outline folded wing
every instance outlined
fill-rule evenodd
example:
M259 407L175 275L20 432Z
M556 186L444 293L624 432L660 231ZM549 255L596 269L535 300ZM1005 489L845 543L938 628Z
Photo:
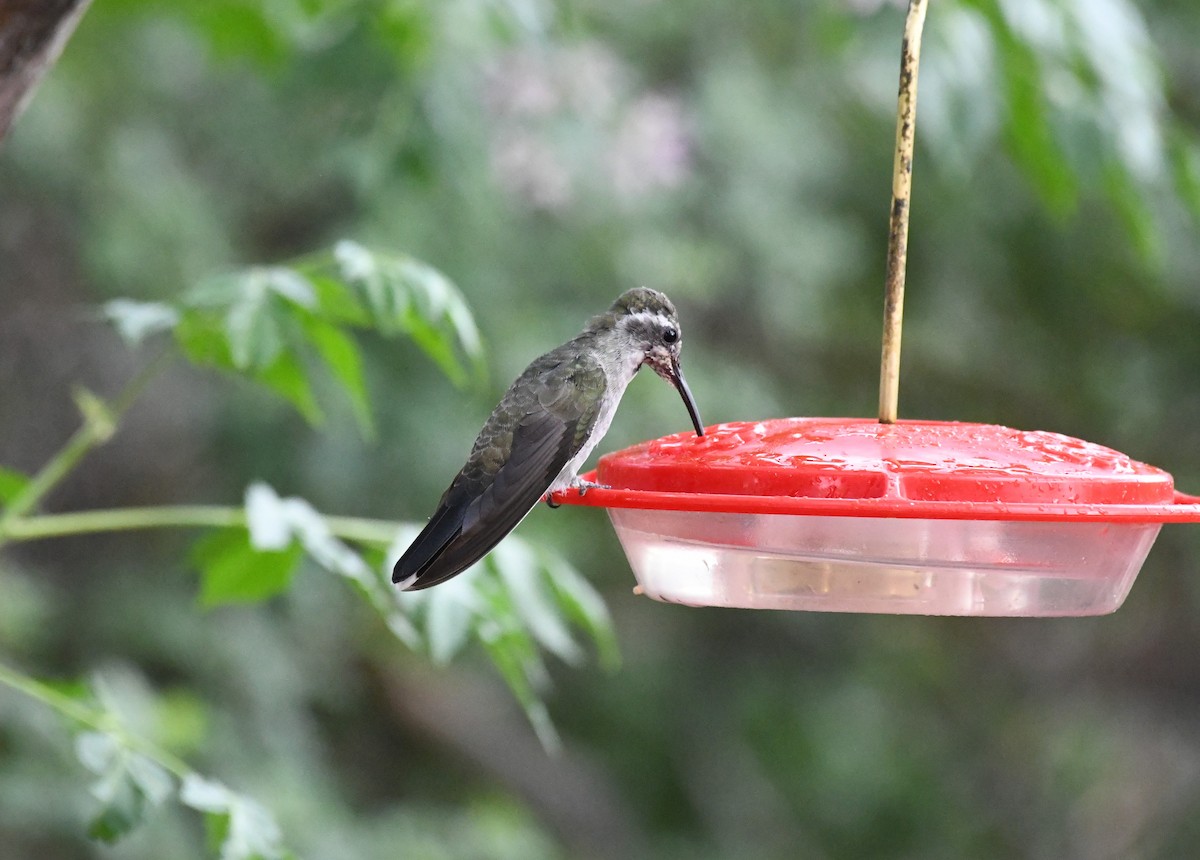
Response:
M417 590L436 585L462 572L484 556L528 514L581 447L596 417L595 398L583 398L587 405L581 406L579 398L548 397L534 390L513 431L510 455L493 474L482 473L468 464L447 490L430 521L395 565L392 578L402 589ZM603 384L602 372L575 367L566 369L573 384Z

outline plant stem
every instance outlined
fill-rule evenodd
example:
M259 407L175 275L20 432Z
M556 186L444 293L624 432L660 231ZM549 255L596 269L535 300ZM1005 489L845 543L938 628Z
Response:
M180 779L193 772L185 762L143 738L130 733L109 713L89 706L59 691L0 662L0 683L49 707L66 717L97 731L114 736L125 746L150 758Z
M60 450L0 512L0 547L10 539L13 526L69 474L88 452L108 441L114 433L121 417L141 394L152 379L156 377L173 358L173 353L165 352L136 375L110 404L106 405L94 399L84 401L81 394L84 422Z
M894 162L892 202L889 225L880 385L879 422L892 424L897 420L900 352L913 157L916 115L917 82L922 29L928 0L910 0L903 36L897 114L896 144Z
M16 519L8 524L5 534L9 540L22 541L85 534L158 528L178 528L245 527L247 523L245 511L243 507L207 505L163 506L98 510L33 516ZM324 516L323 520L336 537L366 543L388 544L395 536L398 524L393 521L348 517Z

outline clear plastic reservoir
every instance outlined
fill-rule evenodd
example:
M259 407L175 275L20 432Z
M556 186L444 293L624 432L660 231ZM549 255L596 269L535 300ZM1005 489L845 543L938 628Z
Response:
M933 615L1048 616L1096 615L1115 611L1124 600L1159 531L1159 523L1037 522L722 513L610 508L610 516L642 591L651 598L684 604L749 608Z

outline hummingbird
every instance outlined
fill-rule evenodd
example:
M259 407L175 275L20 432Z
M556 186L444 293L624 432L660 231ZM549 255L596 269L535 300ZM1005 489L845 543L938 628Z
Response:
M608 430L624 390L645 364L679 391L698 437L705 434L697 406L682 373L679 360L682 336L676 308L663 293L643 287L626 291L604 312L592 318L575 338L533 360L509 388L480 430L468 459L441 498L434 515L394 566L392 580L403 590L419 590L442 583L467 569L496 546L546 496L571 487L581 494L600 485L581 479L578 470Z

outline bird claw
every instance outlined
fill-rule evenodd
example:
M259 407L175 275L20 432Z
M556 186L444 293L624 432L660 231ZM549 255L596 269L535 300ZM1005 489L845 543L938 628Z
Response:
M575 489L581 497L585 496L588 490L593 489L608 489L607 485L589 481L577 477L573 479L570 485L570 489Z
M566 489L577 491L580 497L585 496L588 491L592 489L609 489L608 485L589 481L577 477L573 479ZM556 509L561 507L561 503L554 501L554 493L548 493L544 498L545 503L552 509Z

